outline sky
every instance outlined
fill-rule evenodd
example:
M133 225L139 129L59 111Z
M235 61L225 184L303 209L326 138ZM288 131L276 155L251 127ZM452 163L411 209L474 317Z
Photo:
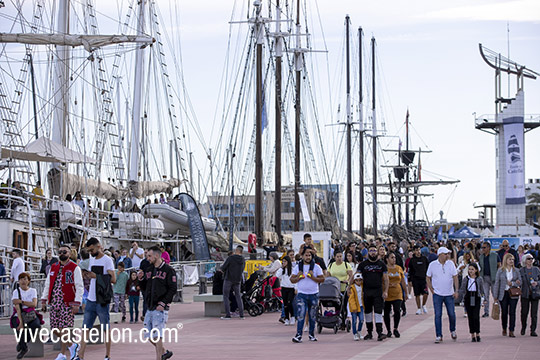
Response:
M382 87L381 97L384 107L383 112L389 135L394 135L403 123L408 108L413 129L411 145L430 149L433 153L422 155L422 166L424 170L462 181L457 187L431 188L425 192L435 194L433 200L428 199L426 205L430 220L437 218L440 209L451 222L478 217L473 204L495 203L495 137L474 129L474 114L492 114L494 110L494 71L484 63L479 54L478 43L507 56L509 36L510 58L540 73L540 2L532 0L504 1L407 1L307 1L312 10L318 8L326 44L313 34L314 48L327 48L331 76L335 76L335 71L341 58L344 16L350 14L353 30L362 25L367 42L372 35L376 37ZM219 86L216 81L222 69L222 62L216 61L225 52L232 1L206 1L203 9L198 2L183 3L181 17L182 41L186 79L199 121L204 122L214 117L213 108L204 105L215 103ZM540 178L540 163L534 159L540 148L540 129L526 134L526 178ZM525 80L525 114L540 114L540 80ZM515 84L512 78L510 95L515 94ZM508 94L504 77L503 95Z
M441 209L448 220L455 221L478 217L473 204L495 203L495 137L475 129L473 117L494 112L494 71L481 60L478 48L479 43L506 56L531 69L540 72L540 1L534 0L457 0L365 1L343 0L328 1L304 0L313 25L310 30L313 48L328 51L317 56L314 71L328 86L322 89L321 110L326 125L336 122L335 109L344 100L341 84L342 80L344 17L350 15L353 33L360 25L364 31L366 44L373 35L377 43L378 120L386 124L388 138L380 139L383 146L396 147L396 134L402 137L405 114L409 110L412 129L410 146L433 151L422 156L423 179L460 179L459 185L424 190L435 195L426 199L426 214L430 220L436 220ZM207 147L214 147L220 135L209 129L216 126L216 109L222 96L220 87L226 54L231 20L245 20L245 16L231 19L233 13L238 15L242 6L247 7L248 0L220 0L192 1L178 0L179 16L173 25L165 23L168 33L178 37L182 48L182 65L187 89ZM534 157L540 150L540 128L525 135L526 178L540 178L540 163ZM540 80L525 80L525 114L540 114ZM115 19L120 8L116 1L95 0L99 14ZM199 168L208 176L207 155L200 146L195 146L194 156ZM157 0L165 19L172 15L170 4L176 0ZM334 143L339 135L335 128L323 126L323 136ZM512 78L510 96L515 93L515 84ZM503 95L508 93L504 76ZM6 1L6 12L14 1ZM263 0L263 6L268 7L268 0Z

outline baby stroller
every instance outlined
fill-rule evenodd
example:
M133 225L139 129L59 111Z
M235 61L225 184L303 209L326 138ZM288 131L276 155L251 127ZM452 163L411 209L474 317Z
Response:
M280 282L276 277L272 276L264 277L264 271L255 271L244 284L242 296L244 307L252 317L260 315L265 311L277 311L281 310L282 303Z
M345 296L341 294L340 287L340 281L334 277L328 277L320 284L319 291L319 301L317 313L317 330L320 334L323 328L332 328L336 334L339 329L346 329L349 333L351 328L351 323L346 317L346 305L344 300Z

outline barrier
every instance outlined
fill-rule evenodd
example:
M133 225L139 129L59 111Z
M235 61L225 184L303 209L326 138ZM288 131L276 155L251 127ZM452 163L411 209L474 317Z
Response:
M266 266L271 264L271 260L246 260L245 265L244 272L247 273L247 278L249 278L254 272L258 270L257 266L258 267L261 267Z

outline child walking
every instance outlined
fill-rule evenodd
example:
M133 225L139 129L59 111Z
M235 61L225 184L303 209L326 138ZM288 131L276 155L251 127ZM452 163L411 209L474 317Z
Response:
M364 318L364 309L362 301L362 291L363 281L361 273L356 273L353 278L353 283L348 287L349 303L349 309L351 313L352 321L352 326L353 336L354 342L364 338L361 334Z
M140 289L136 271L131 271L130 278L127 283L126 291L129 299L130 323L137 323L139 311Z
M477 263L470 263L468 266L468 275L464 277L459 292L460 298L463 298L466 311L468 315L469 330L471 335L471 342L480 342L480 309L485 297L482 277L477 276L479 272Z
M116 312L122 311L122 322L125 322L126 318L126 308L125 304L126 296L126 290L127 282L129 278L125 271L125 267L123 262L118 262L118 268L116 272L116 282L113 287L114 295L114 306L113 311Z

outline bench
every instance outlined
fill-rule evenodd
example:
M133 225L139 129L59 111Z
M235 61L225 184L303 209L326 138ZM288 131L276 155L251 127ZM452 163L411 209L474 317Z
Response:
M192 298L194 302L204 302L204 317L219 317L225 312L223 302L223 295L214 295L210 293L196 295Z

